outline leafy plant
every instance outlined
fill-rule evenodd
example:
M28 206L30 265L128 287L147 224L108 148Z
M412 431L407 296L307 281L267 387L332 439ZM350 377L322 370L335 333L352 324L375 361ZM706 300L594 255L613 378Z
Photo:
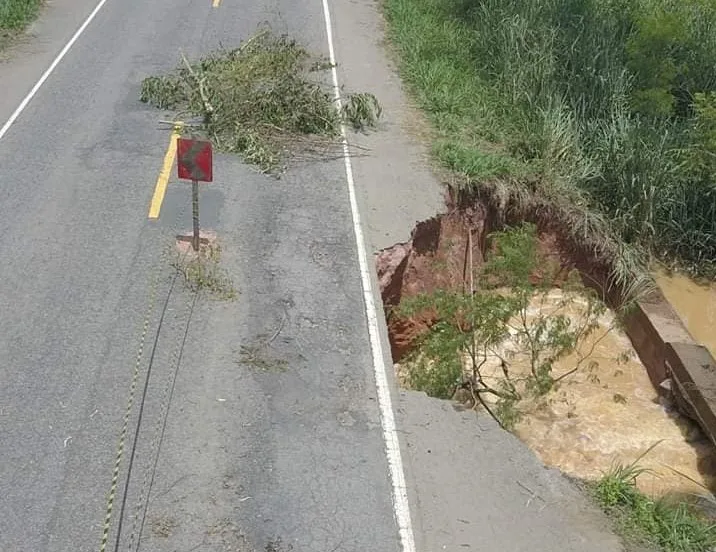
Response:
M368 128L374 128L382 115L382 108L377 99L373 94L367 93L353 93L346 96L342 108L342 117L346 121L357 131L364 130Z
M537 251L537 231L533 225L526 224L490 235L493 247L486 263L478 272L481 286L471 293L452 290L440 290L428 295L424 294L402 301L396 312L398 316L409 316L428 311L435 313L437 321L422 338L407 360L410 386L442 399L452 397L458 388L468 389L475 401L481 405L506 428L512 427L519 417L518 404L525 394L536 396L547 394L558 381L574 373L589 357L594 348L584 354L577 349L582 340L598 328L599 318L605 311L604 304L585 290L574 278L562 285L572 291L556 301L548 295L555 284L557 267L551 267ZM572 369L556 378L553 374L555 362L576 351L577 361ZM584 304L578 316L565 312L575 299L577 293ZM485 368L499 366L501 377L488 380L484 374ZM512 369L519 364L528 367L528 376L517 376ZM485 393L496 398L494 411L484 398Z
M502 427L508 431L512 431L521 418L521 414L517 407L518 397L509 395L505 397L501 397L497 402L493 417L497 419Z

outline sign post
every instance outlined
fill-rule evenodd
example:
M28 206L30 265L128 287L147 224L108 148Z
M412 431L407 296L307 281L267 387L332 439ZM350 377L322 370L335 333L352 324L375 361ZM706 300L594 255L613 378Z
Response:
M195 251L199 251L200 241L199 212L199 182L212 182L213 174L212 146L210 141L184 138L178 138L177 146L178 168L178 178L192 181L192 210L193 232L192 246Z
M192 208L193 230L193 235L192 246L195 251L199 251L200 239L199 216L199 189L197 180L192 180Z

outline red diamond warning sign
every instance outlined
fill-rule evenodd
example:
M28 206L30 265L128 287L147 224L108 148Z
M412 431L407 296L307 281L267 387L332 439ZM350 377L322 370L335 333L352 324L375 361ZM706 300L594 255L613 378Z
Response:
M178 169L178 177L181 179L205 182L212 182L212 168L213 163L211 142L204 140L199 140L182 138L178 138L177 147Z

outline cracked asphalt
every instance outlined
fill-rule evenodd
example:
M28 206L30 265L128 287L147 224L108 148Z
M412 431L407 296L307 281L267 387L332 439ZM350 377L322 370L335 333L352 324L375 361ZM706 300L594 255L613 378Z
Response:
M131 412L106 550L281 552L397 552L400 547L391 496L346 178L342 160L297 164L279 181L261 176L231 157L215 154L215 182L201 188L201 226L216 231L222 248L221 265L232 277L238 296L232 303L194 296L170 268L174 235L189 228L190 187L171 178L159 221L149 221L146 214L170 133L157 122L170 117L137 101L142 78L175 67L181 51L192 57L221 45L231 46L266 22L324 54L328 45L320 0L275 0L169 1L109 0L0 142L0 500L0 548L1 552L99 551L128 393L137 367L137 400ZM455 446L464 438L466 417L415 394L398 394L392 378L418 550L620 550L601 516L557 474L548 475L529 451L495 428L467 448ZM416 135L417 116L407 104L400 83L383 48L380 17L374 3L333 0L332 5L340 80L350 89L374 91L387 115L379 133L352 137L371 152L353 162L359 201L370 251L407 239L413 223L441 209L440 192ZM0 65L0 123L4 123L94 6L89 0L55 0ZM550 515L528 509L513 483L514 469L545 496L558 498ZM493 466L490 479L477 481L456 478L484 462ZM536 527L546 548L527 546ZM499 472L508 449L513 472ZM445 454L425 456L437 446ZM135 361L144 335L143 355ZM477 506L467 496L484 498ZM501 496L499 510L489 506Z

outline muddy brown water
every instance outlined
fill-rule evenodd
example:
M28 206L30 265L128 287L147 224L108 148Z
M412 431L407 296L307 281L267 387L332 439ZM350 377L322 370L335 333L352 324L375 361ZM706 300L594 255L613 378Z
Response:
M540 399L526 399L520 404L521 418L514 429L517 436L535 452L546 465L557 468L569 475L580 479L595 480L618 464L626 465L638 460L638 465L648 470L637 478L638 488L653 495L680 493L703 495L714 482L711 467L715 460L713 447L701 434L696 425L679 414L671 405L661 402L627 336L616 327L612 313L608 312L599 318L599 327L582 341L576 352L556 362L553 373L557 378L579 364L580 368L556 389ZM563 292L556 288L544 299L532 301L530 317L558 312L568 316L578 324L585 302L578 297L572 299L567 307L559 308L563 302ZM516 378L529 374L529 365L525 356L516 353L509 368ZM495 361L488 376L499 377L502 370ZM508 340L503 346L502 356L509 349L516 350ZM654 444L654 449L640 458ZM598 363L590 369L591 361Z
M655 275L656 280L664 295L674 308L688 330L695 339L709 349L712 355L716 358L716 283L699 283L682 274L671 274L661 271Z

